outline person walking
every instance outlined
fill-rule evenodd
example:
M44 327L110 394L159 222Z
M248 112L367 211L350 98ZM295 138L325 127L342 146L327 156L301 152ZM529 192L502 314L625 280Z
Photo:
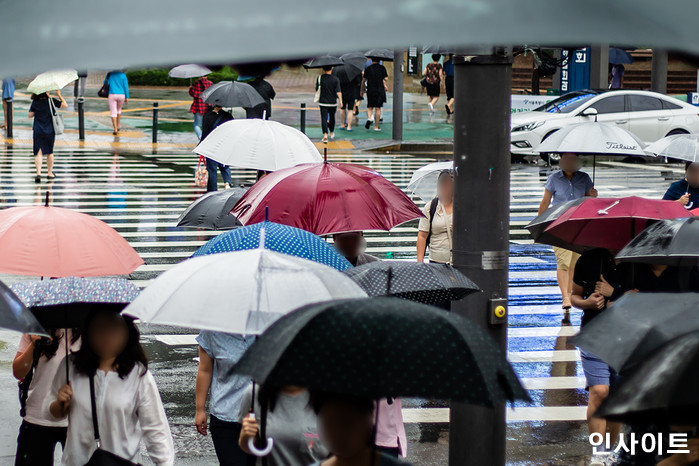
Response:
M129 88L127 76L122 70L116 70L108 73L103 84L107 84L109 88L108 95L108 101L113 128L113 134L117 135L120 130L120 123L122 107L128 103L129 95Z
M169 426L155 380L148 368L148 361L139 340L140 336L132 318L110 311L100 310L89 314L80 350L71 357L69 372L71 376L70 383L66 381L66 372L60 369L53 380L49 409L51 415L58 420L69 419L66 444L62 461L66 466L81 466L86 464L97 450L97 444L93 420L96 420L101 449L132 462L140 462L140 443L144 442L153 464L170 466L174 464L174 446Z
M442 66L439 62L441 55L439 54L432 54L432 62L427 64L423 72L426 86L425 86L428 99L428 104L431 114L435 112L434 106L437 102L439 98L442 72Z
M221 164L209 158L205 158L208 175L207 192L218 191L218 171L220 170L224 183L224 189L229 189L233 183L229 166ZM227 121L233 120L233 116L228 112L223 110L221 106L215 106L203 118L201 139L202 141L219 125Z
M213 84L206 76L202 76L191 84L188 91L193 100L190 111L193 115L193 121L194 131L197 137L201 140L202 138L202 128L204 115L211 111L211 105L205 104L201 98L201 94Z
M563 153L560 158L559 165L560 169L549 176L545 184L544 194L538 210L539 215L550 207L585 196L597 197L597 192L588 174L580 171L582 164L576 153ZM571 273L575 268L575 264L580 255L572 251L557 247L553 247L557 266L557 280L562 299L562 307L565 312L564 320L568 318L568 312L571 307L570 295L573 284Z
M238 442L242 427L237 415L241 407L241 401L246 388L250 385L250 380L236 375L230 375L232 369L242 355L253 342L253 338L240 335L208 331L201 331L197 337L199 345L199 362L196 383L196 404L195 425L198 432L203 436L207 436L207 424L205 407L207 397L210 393L209 409L210 413L209 429L219 463L223 466L246 466L250 456L239 447Z
M387 83L388 75L386 68L380 62L378 58L372 58L372 64L364 70L364 80L367 82L365 87L367 102L367 120L364 128L369 129L373 122L375 131L380 131L379 124L381 120L382 108L387 99L386 94L388 87Z
M429 261L439 263L451 263L453 224L453 175L451 170L445 170L439 173L437 184L438 196L424 206L422 211L425 216L419 220L417 243L417 262L423 262L428 248L429 248Z
M7 128L9 117L9 109L13 102L15 89L15 77L5 77L2 81L2 96L3 122L0 126L0 129L4 129Z
M246 114L246 119L263 119L270 120L272 113L272 108L271 101L276 97L276 93L272 85L267 81L261 77L258 77L246 82L252 86L264 100L264 103L258 104L257 106L250 108L245 108Z
M695 208L699 207L699 162L685 162L685 175L684 179L672 183L663 196L663 200L676 200L689 209Z
M66 331L61 330L51 330L49 339L33 335L23 335L20 341L18 351L13 361L12 368L14 377L20 381L20 414L23 418L18 435L14 466L52 466L54 462L54 453L57 443L65 448L68 419L55 420L44 410L44 403L51 389L53 381L58 371L64 369L67 339L72 351L77 351L80 346L80 332L69 330L65 339Z
M339 79L331 74L332 70L332 66L322 67L323 72L321 73L316 81L316 91L320 90L320 95L318 103L320 108L321 124L323 136L322 142L327 143L329 138L334 140L335 117L338 105L343 106L342 94Z
M620 64L616 64L612 66L610 74L610 89L623 89L623 83L624 79L625 69L624 65Z
M453 54L449 54L447 60L443 62L442 71L442 75L444 80L445 86L445 90L447 99L447 103L445 104L445 108L447 115L453 114L454 92L454 69Z
M42 170L43 156L46 155L47 173L47 178L50 180L57 178L53 171L54 161L54 157L53 153L56 133L53 124L53 113L52 106L57 109L60 108L67 108L68 106L65 100L62 96L60 90L56 90L57 98L53 98L47 93L43 93L38 95L32 94L31 98L32 102L30 106L28 114L29 118L34 118L33 127L33 151L36 171L35 182L40 184Z
M356 102L358 101L359 95L359 86L361 85L362 75L358 74L354 79L349 81L340 79L340 83L342 95L342 104L340 112L341 128L352 132L352 123L354 119Z

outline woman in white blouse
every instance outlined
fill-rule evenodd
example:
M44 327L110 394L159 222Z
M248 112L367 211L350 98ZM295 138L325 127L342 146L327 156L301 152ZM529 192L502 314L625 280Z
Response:
M166 416L154 378L147 368L147 359L139 340L139 333L131 318L108 311L96 311L88 320L81 348L71 359L70 370L71 381L67 384L65 371L59 371L54 381L49 409L54 418L69 418L67 438L62 464L80 466L88 462L97 448L93 427L90 388L90 378L94 379L96 411L102 449L134 462L140 462L139 445L142 439L154 464L161 465L174 465L174 446Z
M444 170L439 175L437 183L437 196L423 208L424 217L419 220L417 243L417 262L423 262L427 251L429 251L429 261L439 263L451 263L451 257L453 226L452 220L453 204L453 176L451 170Z

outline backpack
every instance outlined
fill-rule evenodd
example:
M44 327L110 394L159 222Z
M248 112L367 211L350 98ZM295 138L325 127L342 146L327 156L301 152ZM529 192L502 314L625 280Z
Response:
M431 200L430 204L429 215L429 230L426 242L426 248L430 247L429 246L432 234L432 226L434 217L437 209L438 203L438 197L436 197Z

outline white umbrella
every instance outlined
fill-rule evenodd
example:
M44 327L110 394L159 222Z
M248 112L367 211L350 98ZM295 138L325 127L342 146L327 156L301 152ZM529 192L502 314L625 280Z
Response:
M665 137L647 146L645 150L649 153L659 156L673 158L691 162L699 162L699 134L678 134Z
M328 266L305 259L260 248L197 257L184 261L154 279L123 312L149 323L168 325L250 335L261 333L264 329L283 315L303 305L334 299L365 297L366 293L348 276Z
M434 162L419 168L413 174L406 189L413 194L419 196L422 200L427 202L432 200L437 194L437 183L440 172L453 169L453 161L446 161L444 162Z
M168 73L170 77L175 78L193 78L198 77L205 76L211 73L211 70L207 67L201 65L195 64L184 64L175 67L171 69Z
M78 79L77 70L57 70L39 74L27 87L27 91L34 94L40 94L51 91L62 89L62 88Z
M645 144L632 133L620 127L599 122L589 122L565 127L555 132L547 138L537 147L536 151L542 153L571 153L595 155L644 156L648 155L643 149Z
M322 158L318 150L306 135L292 127L273 121L261 119L239 119L225 122L213 130L192 152L202 155L223 164L243 168L271 171L294 166L303 163L322 162Z

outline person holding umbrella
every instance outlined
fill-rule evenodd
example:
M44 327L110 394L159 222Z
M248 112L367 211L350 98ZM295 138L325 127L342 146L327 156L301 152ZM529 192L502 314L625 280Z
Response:
M439 175L437 183L438 189L438 194L432 201L426 204L422 211L424 215L420 220L418 228L417 247L417 262L423 262L427 250L429 247L429 261L439 263L451 263L453 217L453 194L454 184L452 170L443 170Z
M193 98L193 102L190 108L190 112L194 115L194 129L195 133L199 139L202 139L202 129L204 116L211 110L211 106L205 104L201 98L201 94L213 84L206 76L202 76L189 86L189 95Z
M565 202L586 196L597 197L597 192L588 174L580 171L582 164L577 154L573 153L563 153L560 158L559 165L560 169L549 176L546 182L544 194L538 210L538 216L551 206L555 206ZM567 312L571 307L571 291L573 284L571 272L575 268L575 264L580 256L575 252L561 248L553 247L556 258L557 272L557 281L562 295L562 308Z
M315 89L320 91L320 94L318 103L320 108L321 120L321 124L323 135L322 142L327 143L329 138L334 139L335 117L338 104L343 108L343 98L339 79L332 75L332 66L324 66L322 74L317 78Z
M224 189L229 189L233 183L229 166L217 162L205 156L206 162L206 166L208 173L207 192L218 191L218 175L217 170L220 170L224 183ZM203 118L201 138L202 141L217 127L224 122L233 120L233 116L219 105L215 105Z
M42 160L44 155L46 156L47 172L47 177L49 180L57 178L53 172L54 158L53 152L56 134L53 123L53 108L67 108L68 104L61 94L60 90L56 90L57 98L51 97L49 93L45 92L38 94L32 94L31 98L32 102L30 106L28 114L29 118L34 118L33 129L33 151L35 158L35 166L36 170L35 183L41 183Z
M127 76L122 70L116 70L108 73L106 76L103 85L108 85L108 101L113 127L113 134L117 135L120 130L120 120L122 111L122 107L128 103L129 93L129 88Z
M247 119L270 119L272 114L272 107L271 102L276 96L276 92L271 84L259 75L246 82L256 90L260 96L264 99L264 103L251 107L246 107L245 110Z
M689 209L699 207L699 162L685 162L685 178L671 184L663 197L664 200L676 200Z

